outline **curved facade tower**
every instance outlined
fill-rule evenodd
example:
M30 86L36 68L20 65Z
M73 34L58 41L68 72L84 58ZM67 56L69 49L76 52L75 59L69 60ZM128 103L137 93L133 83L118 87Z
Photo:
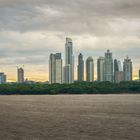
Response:
M83 55L80 53L78 57L78 67L77 65L78 71L78 80L79 82L84 81L84 64Z
M89 82L93 82L94 80L94 65L93 58L92 57L88 57L86 61L86 81Z
M24 81L24 69L22 68L18 68L17 71L17 82L19 83L23 83Z
M65 59L64 74L64 83L69 83L69 84L74 82L74 59L73 50L73 46L72 39L70 38L66 38L65 49Z

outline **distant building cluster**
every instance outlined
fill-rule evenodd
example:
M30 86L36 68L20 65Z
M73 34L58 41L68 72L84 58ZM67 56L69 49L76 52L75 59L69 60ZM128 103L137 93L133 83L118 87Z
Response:
M106 81L112 82L119 83L122 81L132 81L132 72L133 66L132 68L132 63L131 58L130 60L127 56L126 60L125 58L123 64L123 69L121 63L119 60L115 59L113 61L112 52L111 54L110 50L106 50L108 51L106 52L104 57L99 57L97 61L97 74L98 80L99 82Z
M50 53L49 66L49 81L51 84L54 83L65 83L69 84L74 82L74 63L73 46L72 39L68 38L66 38L65 49L65 65L63 68L62 63L61 53L51 54Z
M112 82L119 83L122 81L132 81L132 72L133 68L131 59L129 57L125 58L123 64L123 68L121 63L122 62L116 59L113 59L112 53L110 51L108 49L104 56L99 57L97 61L97 81L101 82L106 81ZM49 67L49 81L51 84L54 83L65 83L69 84L74 82L74 62L73 47L73 43L71 38L66 38L65 49L65 64L63 68L61 54L62 53L50 54ZM91 55L86 60L86 66L84 66L83 54L80 53L78 57L77 76L77 81L81 82L82 81L93 82L94 80L94 61ZM140 78L140 70L139 72L139 80ZM86 70L84 73L84 69ZM86 79L83 78L86 77Z
M124 59L123 66L120 60L114 59L112 53L108 49L107 52L105 52L104 56L100 56L97 60L97 81L100 82L107 81L116 83L120 83L122 81L132 81L132 76L133 68L131 59L128 56ZM50 54L49 61L49 83L51 84L56 83L60 83L60 84L64 83L69 84L74 83L74 60L73 47L73 43L71 38L66 38L65 47L65 62L63 67L63 62L61 53ZM95 76L94 71L95 69L93 57L91 56L88 57L84 63L83 55L81 52L78 56L77 76L77 81L80 82L84 81L91 82L95 81ZM18 67L17 70L17 83L26 83L30 84L35 83L34 81L30 81L27 79L25 79L23 67ZM5 73L1 72L0 75L0 84L4 84L7 83L7 77ZM140 69L139 71L139 82L140 80Z

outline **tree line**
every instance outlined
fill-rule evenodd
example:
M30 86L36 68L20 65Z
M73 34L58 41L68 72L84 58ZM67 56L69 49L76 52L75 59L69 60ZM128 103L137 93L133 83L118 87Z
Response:
M33 84L25 84L27 83L21 84L4 84L0 85L0 94L3 95L21 94L22 95L42 95L63 94L114 94L133 93L140 93L140 82L133 81L131 82L123 82L116 84L118 83L104 82L76 82L72 84L39 84L41 83Z

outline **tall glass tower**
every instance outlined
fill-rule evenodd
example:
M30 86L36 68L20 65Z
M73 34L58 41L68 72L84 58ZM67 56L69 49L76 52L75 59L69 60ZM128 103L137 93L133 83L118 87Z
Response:
M126 81L132 81L132 63L131 59L129 59L128 55L126 59L124 59L123 65L124 79Z
M50 84L55 83L60 83L61 85L62 81L62 64L61 53L57 53L55 54L50 54L49 65L49 80Z
M19 83L23 83L24 81L24 69L22 68L18 68L17 71L17 82Z
M114 81L115 83L119 83L124 80L123 71L122 70L121 61L118 61L116 58L114 61Z
M64 83L69 83L69 84L74 82L74 59L73 50L73 46L72 39L70 38L66 38L65 49L65 59L64 74Z
M94 80L94 65L93 58L92 57L88 57L86 61L86 81L89 82L93 82Z
M99 57L97 61L97 78L98 82L100 82L104 81L104 64L105 58L103 57Z
M105 65L104 70L105 70L104 73L104 81L114 82L113 81L113 61L112 52L111 54L110 50L106 50L108 51L105 53L105 63L104 67Z
M84 81L84 64L83 55L80 53L78 57L78 67L77 65L78 69L78 81L81 82L79 81Z

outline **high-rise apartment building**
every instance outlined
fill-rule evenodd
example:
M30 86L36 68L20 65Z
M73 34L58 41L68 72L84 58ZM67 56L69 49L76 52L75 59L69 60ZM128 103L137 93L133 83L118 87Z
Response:
M63 75L64 81L62 81L66 84L70 84L71 79L70 81L71 78L70 69L70 65L66 65L65 67L64 65L64 77Z
M93 58L92 57L88 57L86 61L86 81L89 82L93 82L94 80L94 65Z
M113 82L117 83L121 83L119 82L124 81L124 76L123 71L116 71L115 74L114 79L115 77L115 81Z
M124 80L123 72L122 69L121 62L116 59L114 61L114 81L115 83L119 83Z
M129 59L128 55L126 59L124 59L123 65L124 79L126 81L132 81L132 63L131 59Z
M99 57L97 61L97 81L100 82L104 81L104 66L105 58L103 57Z
M119 71L118 60L116 59L114 59L114 72L115 72Z
M74 81L74 59L73 50L73 46L72 39L70 38L66 38L65 49L65 61L64 74L65 78L64 76L64 83L73 83Z
M49 80L50 84L56 83L60 83L61 85L62 81L62 62L61 53L57 53L55 54L50 54L49 65Z
M104 70L104 81L106 81L113 82L113 61L112 52L111 54L110 50L107 50L106 54L105 52L105 57Z
M17 82L19 83L23 83L24 81L24 69L22 68L17 68Z
M121 60L120 62L118 59L118 69L119 71L123 71L122 66Z
M55 83L55 82L56 77L55 79L56 75L55 77L56 73L56 67L55 58L55 54L50 54L49 65L49 80L50 84Z
M139 82L140 80L140 69L139 71Z
M77 69L78 73L78 80L79 82L84 81L84 64L83 55L80 53L78 57L78 66L77 67L78 71Z
M7 81L7 77L2 71L0 74L0 84L5 84Z

